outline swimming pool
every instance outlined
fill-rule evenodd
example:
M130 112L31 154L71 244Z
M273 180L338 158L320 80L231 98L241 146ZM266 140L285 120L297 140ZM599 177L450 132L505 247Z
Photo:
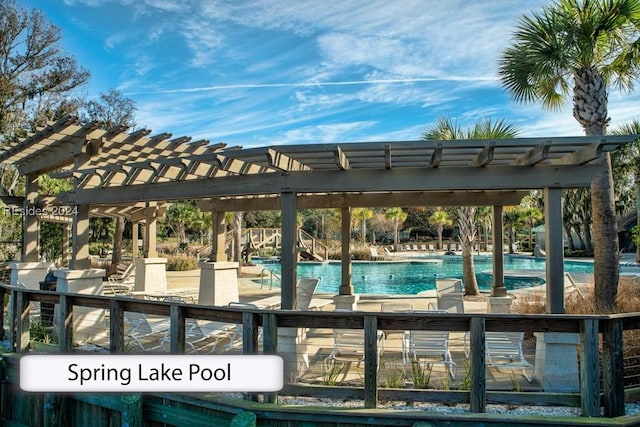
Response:
M353 261L352 266L352 282L356 293L363 294L416 294L422 291L435 289L435 278L462 278L462 264L460 256L430 257L431 262L420 261L392 262L363 262ZM317 292L337 293L340 285L341 277L340 261L323 263L305 262L297 264L297 277L322 277ZM545 270L545 261L539 259L504 256L504 270L525 270L530 269ZM493 270L492 258L487 256L474 256L474 262L479 289L490 290L492 279L491 275L481 273L485 270ZM508 290L539 285L545 282L541 279L533 277L529 278L505 278L505 285ZM593 263L565 261L565 271L574 272L593 273ZM280 276L281 271L279 262L274 264L264 264L264 267ZM254 259L258 264L262 260ZM275 281L273 286L280 286Z

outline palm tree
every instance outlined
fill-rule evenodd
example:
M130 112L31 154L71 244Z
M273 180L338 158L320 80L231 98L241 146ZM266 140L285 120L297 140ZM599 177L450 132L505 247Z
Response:
M372 209L367 208L354 208L352 211L352 218L356 221L360 223L361 227L362 243L366 245L366 220L373 218L374 213Z
M399 244L399 225L407 219L407 213L402 210L402 208L388 208L385 213L385 218L393 223L394 229L394 243L395 245Z
M441 209L442 208L437 208L434 212L429 218L429 223L436 226L437 230L438 238L438 249L442 249L442 238L443 230L445 226L452 226L453 222L450 218L447 212Z
M636 140L633 144L625 144L614 151L612 160L614 169L621 173L618 173L625 177L630 175L632 177L636 192L636 214L638 218L635 223L640 226L640 140ZM613 131L612 133L616 135L635 135L640 134L640 119L636 118L630 122L622 125ZM636 244L636 261L640 263L640 244Z
M638 25L640 21L640 0L557 0L538 13L522 17L514 34L514 42L504 51L499 63L499 74L503 85L514 99L521 102L540 102L544 108L558 110L572 93L574 117L584 129L586 135L604 135L610 120L608 116L608 88L611 83L623 90L631 90L640 66L640 50ZM593 179L591 187L593 229L595 240L594 262L595 296L598 304L608 308L614 305L617 291L619 257L612 172L609 153L602 153L597 160L604 170Z
M501 120L494 123L489 119L479 121L472 127L464 130L450 118L446 117L440 119L429 129L423 135L423 139L430 140L479 139L506 139L516 137L519 131L516 127ZM473 248L476 237L475 215L476 207L459 207L458 212L458 222L460 230L460 240L462 247L463 279L466 295L479 295L479 293L473 260Z

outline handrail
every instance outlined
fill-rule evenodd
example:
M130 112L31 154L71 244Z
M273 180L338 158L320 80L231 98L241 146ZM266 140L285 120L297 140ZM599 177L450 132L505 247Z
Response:
M263 289L264 283L264 276L265 278L264 271L269 272L270 279L270 283L269 290L272 290L273 286L273 281L274 277L281 281L281 277L279 276L274 272L264 267L261 271L261 285L260 289Z
M0 284L0 309L4 310L4 295L10 288L12 309L10 341L15 352L21 353L27 351L29 335L29 306L31 301L54 302L59 304L63 327L59 331L59 350L66 353L72 351L73 319L73 306L110 309L109 323L110 331L109 348L112 353L123 353L125 344L123 315L126 310L170 317L171 331L171 352L176 353L185 352L185 335L178 332L185 329L185 318L219 321L244 325L243 353L250 354L257 351L258 328L263 327L264 353L275 353L279 328L325 328L364 329L365 347L365 364L363 396L366 408L376 408L378 398L376 335L378 330L438 330L470 332L471 350L470 354L471 386L469 391L461 391L458 398L471 404L471 412L484 412L491 395L485 388L485 331L567 332L581 334L580 360L589 362L580 364L580 395L569 394L565 396L579 396L583 416L600 416L600 399L594 398L602 394L605 416L612 417L624 415L624 370L622 346L624 329L640 329L640 313L622 315L500 314L471 313L467 314L419 313L336 312L279 310L268 310L228 308L170 302L155 302L122 297L62 293L10 287ZM406 391L384 390L385 397L396 395L397 400L406 400ZM603 390L600 389L600 357L602 362ZM285 389L298 389L305 386L286 384ZM439 399L449 399L451 394L443 393ZM603 343L602 357L599 352L601 334ZM311 394L312 387L302 391ZM429 397L434 396L435 391L429 390Z

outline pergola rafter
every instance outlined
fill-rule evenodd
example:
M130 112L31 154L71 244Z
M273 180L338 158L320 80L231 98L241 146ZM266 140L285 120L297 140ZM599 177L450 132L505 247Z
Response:
M547 272L548 295L562 303L562 254L561 189L589 187L593 176L602 171L596 160L603 153L635 140L636 136L601 136L511 139L507 140L410 141L285 145L245 149L179 137L164 133L153 136L145 129L126 134L123 128L102 129L99 122L81 124L76 117L66 117L0 151L0 163L15 165L20 173L28 177L26 205L37 200L37 176L47 173L54 177L74 178L74 190L49 199L48 203L83 206L82 212L101 214L86 207L102 210L102 214L127 215L132 218L147 218L160 212L157 203L181 199L201 199L201 206L214 212L219 219L224 211L263 209L281 209L283 221L283 280L282 306L289 309L295 300L295 211L302 208L341 207L343 220L348 219L350 207L378 207L434 205L488 205L494 207L494 221L501 223L502 206L517 204L529 189L544 189L547 230L547 256L552 258L554 267ZM29 218L25 227L27 238L34 238L34 220ZM494 257L502 259L501 242L495 242ZM502 265L494 267L496 282L502 281ZM562 310L557 301L550 301L551 310ZM123 206L137 206L138 210L128 211ZM350 274L343 267L343 280ZM216 227L221 227L222 221L216 219ZM349 290L348 282L339 288Z

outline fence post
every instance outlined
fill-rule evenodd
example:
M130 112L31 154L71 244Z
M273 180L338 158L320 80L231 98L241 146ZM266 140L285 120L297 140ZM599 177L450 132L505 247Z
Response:
M257 353L258 335L258 328L256 318L257 315L251 312L242 312L243 344L243 354L253 354ZM245 400L258 401L258 393L245 393L244 396Z
M277 354L277 338L278 333L277 322L277 318L275 313L267 313L263 315L263 353L273 355ZM277 393L265 393L263 397L265 403L277 403ZM297 358L297 353L293 357Z
M62 353L66 353L71 352L73 345L73 306L71 298L67 295L61 293L59 296L59 308L58 319L54 319L54 325L57 325L58 329L59 350Z
M58 393L46 393L44 398L43 407L43 427L56 427L61 425L65 425L65 420L63 420L63 414L65 414L63 407L64 398Z
M472 317L470 321L470 343L471 365L471 373L470 406L471 412L483 413L486 412L486 387L485 364L485 319L481 317Z
M580 323L580 395L582 416L589 417L600 416L600 376L599 355L598 332L598 322L594 319L583 319Z
M15 291L16 299L16 311L13 313L17 323L15 326L15 351L19 353L23 353L27 351L29 345L30 333L30 320L29 316L30 306L30 302L23 291L19 290Z
M123 353L125 348L124 333L124 311L121 303L117 298L112 298L110 301L109 313L110 343L110 353L115 354Z
M5 294L7 294L7 290L4 286L0 286L0 313L4 313L5 311ZM0 340L4 340L6 339L4 331L4 324L5 316L3 315L4 316L0 316ZM9 313L11 313L11 310L9 310ZM10 327L10 322L9 325Z
M374 315L365 315L364 318L365 371L364 386L364 402L365 408L376 408L378 397L377 381L378 361L378 342L377 317Z
M181 354L184 352L185 344L185 319L183 307L175 304L170 305L170 352L173 354Z
M625 415L624 395L624 378L623 323L622 319L616 318L610 318L604 321L603 340L603 358L604 390L604 415L607 417L615 417Z
M121 397L121 427L143 427L143 403L141 394L127 394Z

